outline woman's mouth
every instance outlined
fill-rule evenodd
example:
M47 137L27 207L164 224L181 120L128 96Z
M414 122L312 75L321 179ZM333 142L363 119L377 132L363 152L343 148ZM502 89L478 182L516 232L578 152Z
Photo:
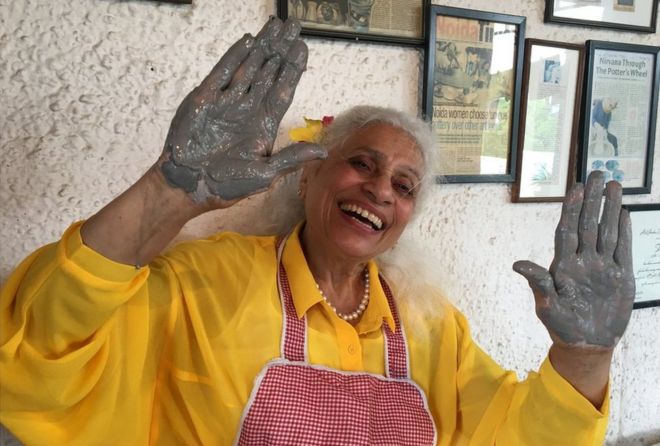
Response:
M363 224L368 225L373 229L378 231L383 229L383 223L381 219L377 216L371 212L355 204L341 203L339 206L341 210L352 218Z

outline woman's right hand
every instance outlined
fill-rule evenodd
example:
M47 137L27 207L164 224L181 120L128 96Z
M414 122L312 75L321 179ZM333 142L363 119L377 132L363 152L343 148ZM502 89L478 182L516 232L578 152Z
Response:
M298 168L305 162L327 156L326 152L318 146L311 144L295 144L271 155L279 124L293 98L294 92L307 61L307 46L299 39L300 24L291 18L284 23L272 16L256 37L247 34L229 49L207 77L187 96L179 107L171 125L159 166L169 185L182 189L199 205L212 208L224 208L243 198L268 188L279 175Z

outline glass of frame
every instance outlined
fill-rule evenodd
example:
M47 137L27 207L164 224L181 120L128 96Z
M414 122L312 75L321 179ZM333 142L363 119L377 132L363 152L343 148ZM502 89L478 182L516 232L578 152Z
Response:
M545 22L553 22L583 26L589 26L611 28L630 31L654 33L656 28L657 8L657 0L546 0Z
M439 152L439 165L435 168L439 181L458 183L481 182L514 182L522 69L525 17L433 5L427 18L428 41L426 51L423 103L424 115L431 121L436 148Z
M587 45L585 84L581 125L581 147L579 153L579 179L584 181L592 170L604 171L607 180L614 179L622 184L624 194L643 194L651 192L651 183L660 72L658 65L659 47L588 40Z
M390 43L404 45L421 46L424 42L424 13L430 0L278 0L278 17L284 20L290 17L294 17L300 20L302 26L301 35L308 36Z
M527 39L525 47L525 63L523 75L521 114L516 180L512 188L512 202L544 202L561 201L567 190L575 181L575 157L579 125L579 115L584 64L584 50L582 46L565 43L533 39Z
M630 213L632 229L632 244L633 266L636 288L634 308L641 308L655 306L660 306L660 203L654 204L626 205L624 206Z

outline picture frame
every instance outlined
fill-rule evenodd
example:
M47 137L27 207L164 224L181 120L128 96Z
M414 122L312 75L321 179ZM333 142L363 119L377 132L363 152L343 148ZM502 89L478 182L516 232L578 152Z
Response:
M303 36L371 42L422 47L425 40L425 15L431 0L373 0L277 0L277 14L280 19L285 20L291 16L300 20L302 27L301 32ZM402 9L402 3L408 4Z
M192 4L193 2L193 0L151 0L154 1L162 2L166 3L183 4Z
M647 194L651 192L652 173L660 75L658 60L660 47L589 40L586 46L586 64L580 128L581 145L578 154L578 179L584 182L591 170L602 170L607 180L614 179L622 184L624 194Z
M525 46L520 126L519 131L516 179L512 187L512 202L555 202L562 201L568 189L575 183L576 173L576 158L584 65L584 47L580 45L537 39L526 39Z
M545 23L554 23L615 29L634 32L655 33L658 8L658 0L546 0L546 6L544 19Z
M645 204L623 205L630 213L633 239L632 240L633 267L636 287L635 301L633 307L634 309L660 306L660 202L659 203Z
M435 168L437 182L461 183L514 182L515 171L526 17L435 5L431 5L427 18L427 39L422 104L424 116L431 123L440 161Z

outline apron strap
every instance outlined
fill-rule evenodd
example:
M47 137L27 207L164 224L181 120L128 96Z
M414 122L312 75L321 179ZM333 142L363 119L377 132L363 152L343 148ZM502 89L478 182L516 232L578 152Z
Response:
M278 238L277 245L277 260L278 268L277 281L279 294L282 307L282 332L280 349L282 357L290 361L297 362L307 362L307 329L306 316L300 319L297 316L287 275L282 262L282 255L285 243L289 236Z
M278 266L277 281L278 289L283 312L282 316L281 357L294 362L308 362L307 351L307 325L306 316L298 318L295 307L288 278L282 262L282 256L285 243L289 236L277 239L277 262ZM407 344L391 290L383 277L379 274L379 280L387 298L389 307L395 321L395 332L391 331L388 324L383 321L382 330L384 336L386 376L391 378L406 379L410 378Z
M382 325L382 329L385 340L386 359L385 357L386 375L391 378L409 379L410 375L407 344L404 333L391 289L385 280L383 276L379 274L379 279L384 292L387 298L390 310L392 314L395 324L395 330L393 333L388 324L384 321Z

